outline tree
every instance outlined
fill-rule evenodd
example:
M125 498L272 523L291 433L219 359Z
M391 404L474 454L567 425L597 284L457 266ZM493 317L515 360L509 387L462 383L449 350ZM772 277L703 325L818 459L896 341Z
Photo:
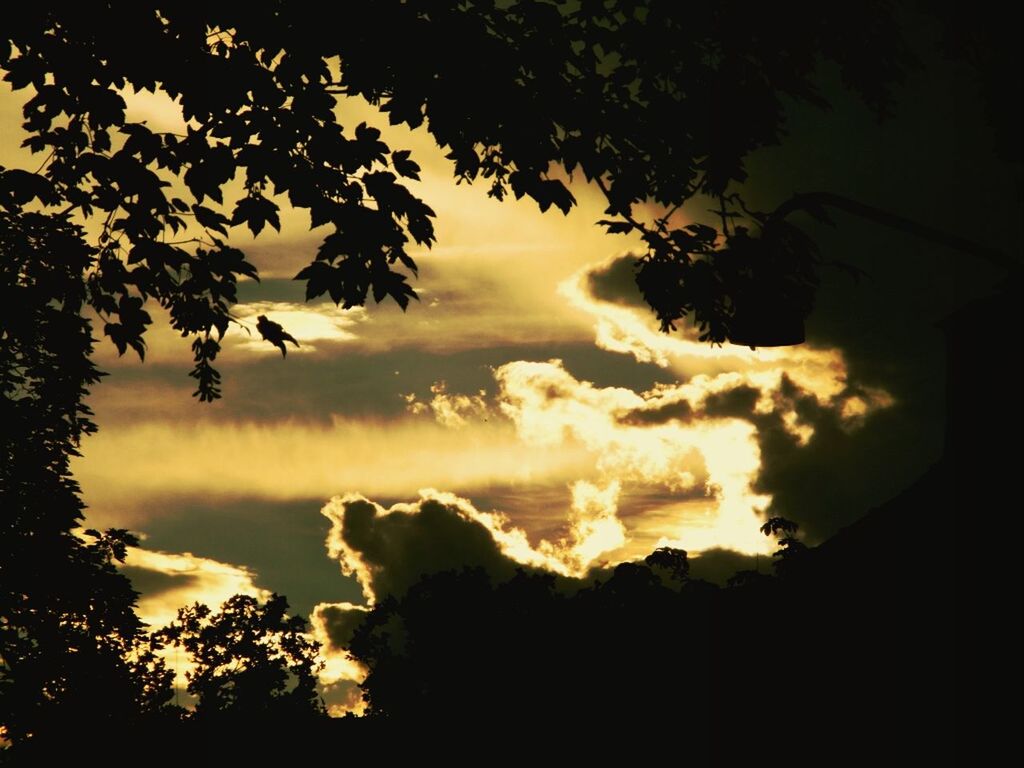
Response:
M59 210L58 218L95 215L103 223L89 260L88 299L117 348L145 355L146 301L152 298L169 311L175 330L192 337L199 399L219 397L214 361L235 300L237 278L257 276L240 252L226 244L227 227L245 224L256 234L280 221L272 193L309 212L311 225L331 227L312 263L298 274L310 299L325 293L346 308L390 296L404 307L415 294L402 270L416 271L407 244L432 244L431 209L399 183L399 177L417 178L418 167L406 151L390 150L376 130L360 124L349 134L335 114L336 94L366 97L397 123L426 127L448 152L459 180L488 179L492 197L525 196L567 212L576 201L551 166L580 171L606 193L611 232L642 231L650 247L638 280L666 328L691 311L709 340L724 341L752 290L749 278L768 282L804 315L809 309L815 257L811 244L779 217L757 220L761 232L730 228L730 185L745 178L744 158L752 149L779 141L784 95L824 104L812 81L819 58L838 62L846 79L880 110L907 57L886 3L871 2L850 11L802 9L800 24L778 9L753 11L745 4L709 4L680 11L674 5L626 1L598 7L528 2L501 8L482 3L441 10L424 3L376 3L360 26L339 35L287 3L180 10L118 3L76 11L32 10L11 23L0 62L12 87L35 91L25 104L26 145L46 158L38 174L8 169L0 181L5 207L14 212L31 202ZM127 121L120 89L162 90L180 101L189 130L180 137ZM667 214L701 194L721 205L722 231L706 226L672 228ZM399 50L442 35L461 43L433 56L391 55L382 66L376 30L385 28ZM666 215L648 226L633 215L636 204L649 200L665 207ZM243 195L224 201L226 182L244 173ZM485 79L463 64L467 56L490 63ZM258 330L275 344L284 338L270 321ZM176 194L183 183L191 202ZM119 31L133 29L130 42Z
M83 277L90 257L80 228L63 219L39 213L0 211L0 269L3 291L0 301L0 510L0 721L6 738L16 743L32 738L110 729L156 713L171 698L170 675L153 651L134 609L137 594L116 567L137 540L125 530L75 532L83 507L68 465L80 438L94 429L82 400L88 386L98 381L101 375L90 360L93 344L88 321L80 313L86 299Z
M667 547L659 547L645 557L644 562L651 569L657 568L665 570L673 581L685 582L689 573L689 563L686 551L677 548Z
M629 734L669 730L687 741L687 759L697 765L711 764L707 757L715 717L708 704L713 692L714 626L710 619L716 588L708 592L668 589L651 569L641 563L621 563L605 581L557 581L551 574L519 572L505 581L492 580L481 568L426 575L400 597L390 596L373 606L356 630L348 649L369 671L362 686L369 702L370 719L401 734L429 723L434 731L452 730L453 737L501 731L561 735L552 744L569 744L575 753L609 749L621 738L640 751L646 746L634 743ZM609 738L587 736L607 730Z
M67 542L58 550L51 539L42 536L36 543L21 534L4 543L24 546L15 556L5 551L3 604L0 616L0 718L6 738L13 743L55 744L80 738L103 739L126 727L138 727L157 720L172 697L171 674L133 611L137 594L114 564L124 561L126 545L138 543L128 532L116 530L102 534L93 530L84 532L88 541ZM22 595L13 591L26 583L34 587Z
M300 617L287 616L288 604L284 597L276 594L263 603L250 596L236 595L225 602L216 614L202 603L180 609L177 621L157 633L161 640L184 648L195 667L186 673L189 693L197 697L194 716L202 721L224 722L263 721L271 718L280 722L302 721L324 714L324 708L317 692L317 673L323 665L318 656L319 645L306 635L306 621Z

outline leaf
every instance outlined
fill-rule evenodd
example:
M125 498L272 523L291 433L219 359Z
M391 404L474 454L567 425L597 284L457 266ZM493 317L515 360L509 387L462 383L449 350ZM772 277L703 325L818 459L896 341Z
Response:
M280 324L270 320L264 315L260 315L257 319L257 329L263 338L281 350L283 358L286 356L286 350L285 341L290 342L298 348L299 344L296 339L286 332Z
M410 297L418 301L419 298L414 289L408 285L405 276L393 272L389 273L386 292L399 304L403 311L407 309ZM374 288L376 293L377 285L375 284Z
M606 227L608 234L624 234L628 233L634 229L634 224L624 221L600 220L596 224Z
M419 180L420 165L409 159L411 152L408 150L401 150L391 152L392 164L395 170L399 175L416 180Z
M59 203L60 199L52 183L42 175L19 169L12 169L4 170L0 169L0 195L6 194L14 205L19 206L24 205L32 200L37 199L48 205L55 205Z
M222 202L221 186L230 180L234 175L236 168L234 156L229 148L225 146L208 147L206 151L194 160L184 175L185 183L200 204L206 195L218 203Z
M544 180L543 185L547 193L547 199L562 211L563 215L568 215L572 206L576 204L576 199L568 189L561 181L555 180Z
M201 205L196 204L192 206L192 211L197 222L205 228L213 230L225 235L227 235L226 227L229 223L228 219L223 214Z
M236 205L231 220L231 225L234 226L242 223L246 223L254 236L258 236L267 222L276 230L280 232L280 222L278 212L279 208L274 202L261 195L257 194L240 199Z
M397 249L391 253L395 257L407 268L412 271L414 275L418 275L418 267L413 259L401 249Z
M332 289L338 281L337 268L324 261L315 261L304 268L292 279L297 280L307 280L305 297L307 302L327 292L332 290L331 297L337 304L341 297L336 298Z

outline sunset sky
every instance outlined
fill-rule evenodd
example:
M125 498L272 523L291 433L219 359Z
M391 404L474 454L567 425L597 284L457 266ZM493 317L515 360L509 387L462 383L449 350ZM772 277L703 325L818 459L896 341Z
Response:
M207 406L191 397L189 340L180 339L153 307L146 362L118 355L108 340L97 344L97 364L110 373L89 398L101 430L85 441L75 467L93 527L127 527L143 538L128 560L144 620L158 626L171 620L179 606L198 600L214 605L236 593L282 592L329 646L328 699L337 712L354 703L353 670L340 649L359 607L409 586L423 573L472 563L501 570L520 564L582 577L592 568L642 557L658 546L682 547L694 558L693 575L721 580L740 567L767 568L773 546L757 529L767 513L795 519L814 545L912 482L941 453L944 407L941 317L990 285L984 268L966 279L950 254L839 216L837 229L813 228L826 256L855 263L871 275L860 283L827 268L805 346L775 349L711 348L689 331L663 335L633 285L627 254L639 243L594 226L604 208L597 190L577 181L570 186L580 205L569 214L541 213L533 202L488 200L483 186L454 185L450 164L428 135L392 128L367 105L348 101L338 106L346 126L365 120L380 128L393 148L410 148L424 179L409 186L436 211L437 246L417 254L419 300L404 313L392 302L343 311L328 301L303 302L303 284L290 279L310 260L321 237L300 214L286 210L281 235L233 230L232 239L259 269L263 282L244 284L220 361L224 399ZM753 158L749 199L767 208L794 192L828 189L955 231L980 211L998 219L999 196L964 199L950 194L951 179L978 174L994 162L982 126L958 120L970 98L947 99L955 74L943 80L921 75L900 94L909 107L883 126L867 110L841 100L829 116L794 110L790 143ZM21 94L0 97L0 164L34 169L39 161L18 151ZM147 94L126 94L132 118L166 130L181 123L175 104ZM261 313L282 324L300 343L285 358L254 331Z

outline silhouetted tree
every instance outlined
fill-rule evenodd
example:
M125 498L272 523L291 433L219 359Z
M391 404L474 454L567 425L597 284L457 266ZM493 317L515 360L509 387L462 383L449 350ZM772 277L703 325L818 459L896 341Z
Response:
M709 639L705 600L670 589L644 564L623 563L603 583L560 583L550 574L519 573L507 582L495 582L480 568L426 576L403 596L384 599L367 614L349 646L353 655L370 669L363 686L373 718L382 718L400 728L426 723L512 730L524 727L571 732L571 724L610 725L627 734L646 722L650 726L668 723L697 755L704 749L706 735L700 731L706 715L695 704L709 693L708 665L676 662L707 657Z
M113 530L103 534L90 530L85 532L85 541L62 542L56 537L40 537L40 541L13 540L25 548L5 561L2 615L0 622L0 717L6 738L16 744L28 741L54 744L82 738L111 739L119 730L149 725L161 717L172 696L171 673L156 654L157 649L133 610L137 594L115 565L124 560L126 546L138 542L124 531ZM30 584L24 594L14 594L11 586Z
M263 603L248 595L236 595L223 604L217 613L205 605L197 604L179 610L177 621L156 633L159 639L186 651L193 668L187 671L188 692L197 698L194 717L202 721L235 722L275 720L281 723L306 720L326 714L317 690L317 674L323 666L318 656L319 645L308 637L305 618L287 615L288 605L284 596L274 595Z
M644 558L645 565L653 569L663 569L668 572L673 580L682 582L687 579L689 572L689 563L686 551L677 548L665 547L660 547Z
M93 344L89 323L82 315L86 290L83 278L90 259L81 230L60 216L0 210L0 468L0 723L12 743L39 736L51 738L132 723L157 710L170 699L169 675L155 656L134 610L137 595L115 566L124 560L127 547L138 542L124 530L75 532L82 518L82 505L68 465L81 437L94 429L82 399L88 386L101 377L90 360Z
M480 568L427 575L402 595L385 597L366 614L348 648L369 670L362 686L369 703L368 733L399 736L427 727L453 755L482 734L549 735L578 757L601 757L622 749L634 756L663 753L670 738L671 749L683 749L687 765L738 765L771 752L787 765L845 764L850 759L928 757L929 764L955 765L948 732L940 738L931 729L952 723L950 637L953 608L947 600L937 603L911 579L892 580L891 563L858 563L842 545L808 550L803 567L775 575L749 573L723 589L706 583L699 588L669 589L647 564L628 561L588 583L521 571L509 581L496 581ZM799 728L798 740L778 733Z
M779 575L785 575L792 572L805 559L808 548L798 537L799 524L784 517L776 516L768 519L760 528L761 532L767 536L773 536L777 539L779 547L773 554L773 566Z
M311 298L326 294L346 308L390 296L404 307L415 294L402 270L416 271L407 245L433 243L432 210L398 181L420 171L406 151L389 149L376 129L339 123L336 95L363 96L395 122L428 130L453 161L458 180L487 179L492 197L525 196L567 212L576 201L552 168L579 171L606 193L611 232L641 231L650 249L640 265L637 282L667 328L691 312L707 340L722 341L738 333L754 344L769 296L788 307L774 331L802 334L802 318L810 309L818 259L812 243L784 218L797 206L817 214L830 200L802 198L769 215L750 214L729 189L746 178L745 158L752 150L778 142L784 127L784 97L827 106L813 79L820 61L835 61L846 82L882 113L910 57L888 3L752 10L746 3L709 3L695 7L622 0L609 4L510 3L506 8L473 3L444 9L420 2L379 2L342 34L290 3L184 8L115 3L75 10L31 7L8 21L0 64L11 87L33 89L24 107L27 146L46 157L38 173L9 169L0 176L0 205L15 213L32 204L52 210L61 222L74 214L97 217L101 232L87 253L88 299L118 350L144 354L149 298L169 311L174 329L192 337L199 399L219 397L216 359L241 277L257 277L241 252L224 242L229 227L245 224L254 234L280 225L276 195L309 212L311 226L331 227L312 263L298 274ZM180 102L188 128L181 136L127 120L121 89L162 91ZM703 224L673 228L668 213L701 196L713 198L721 206L721 230ZM651 223L638 219L637 206L649 200L667 213ZM256 330L284 350L281 327L265 319ZM225 185L238 175L244 179L241 197L224 201ZM393 51L382 64L377 31L386 29ZM420 55L418 40L456 41ZM748 227L729 224L742 215Z

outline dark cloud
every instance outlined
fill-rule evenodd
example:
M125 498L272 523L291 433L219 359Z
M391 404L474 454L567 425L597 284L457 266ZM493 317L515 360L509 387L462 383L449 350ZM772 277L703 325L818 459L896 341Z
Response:
M324 600L360 601L361 594L358 584L341 573L337 564L327 557L324 544L330 525L319 512L323 502L319 499L303 501L274 501L258 498L231 498L164 497L150 502L150 512L155 516L143 526L146 548L171 552L188 551L196 555L227 563L242 563L254 572L258 586L287 596L293 613L307 615L314 605ZM145 571L143 578L160 580L160 576ZM136 581L141 592L149 591Z
M941 426L942 416L918 405L897 400L896 404L873 411L855 425L844 422L839 408L823 405L784 377L779 394L781 407L765 415L754 411L758 392L747 387L709 396L700 415L746 419L755 425L762 465L753 490L773 496L766 513L770 516L782 516L798 522L810 543L821 542L909 485L938 458L942 442L934 433L934 425L921 426L918 420L930 412ZM813 434L805 445L783 424L783 413L790 408L796 413L798 424L812 428ZM848 393L855 394L856 388L848 388Z
M341 525L332 529L332 536L339 536L346 546L357 553L358 559L368 572L373 593L379 599L387 595L401 595L425 575L465 567L481 567L499 581L510 578L519 566L502 552L489 531L480 522L466 518L456 507L430 499L420 502L407 511L391 511L383 515L379 506L364 499L355 499L342 503Z
M590 271L587 276L587 286L591 295L595 298L603 301L630 306L639 306L648 308L635 281L635 271L636 257L632 255L623 255L608 262L601 267Z
M899 451L912 445L913 424L907 421L906 414L897 407L883 410L870 415L862 428L852 431L845 429L834 411L820 409L809 421L815 431L807 446L799 446L776 418L762 417L757 420L763 463L756 490L774 495L767 514L784 516L800 523L812 542L828 537L907 486L928 467L928 454L922 452L901 456Z
M154 597L173 590L195 587L201 583L199 577L191 573L167 573L141 567L126 565L119 570L130 579L135 590L148 597Z
M680 400L670 403L657 405L653 407L633 410L618 416L618 423L629 426L643 426L663 424L671 420L675 420L686 423L692 420L694 413L694 409L687 400Z
M750 418L754 413L754 407L761 395L760 389L745 385L741 385L729 390L709 394L703 403L702 414L715 418Z
M330 650L341 651L348 647L356 629L366 616L366 609L349 604L321 604L315 609L316 618L330 646Z
M187 376L189 365L187 353L175 364L148 362L144 365L119 367L97 387L88 401L104 425L172 417L177 421L278 421L284 418L329 424L333 416L391 418L404 414L407 405L402 396L411 393L429 401L433 384L444 379L450 392L494 391L493 369L511 360L560 358L579 376L600 386L626 387L638 392L674 380L671 373L653 364L640 364L620 354L601 350L589 344L543 344L534 353L530 347L501 346L442 354L412 348L370 353L335 343L330 355L289 355L286 361L278 355L256 355L238 350L226 352L218 361L223 377L224 399L199 406L191 396L195 383ZM318 341L325 350L332 344Z

